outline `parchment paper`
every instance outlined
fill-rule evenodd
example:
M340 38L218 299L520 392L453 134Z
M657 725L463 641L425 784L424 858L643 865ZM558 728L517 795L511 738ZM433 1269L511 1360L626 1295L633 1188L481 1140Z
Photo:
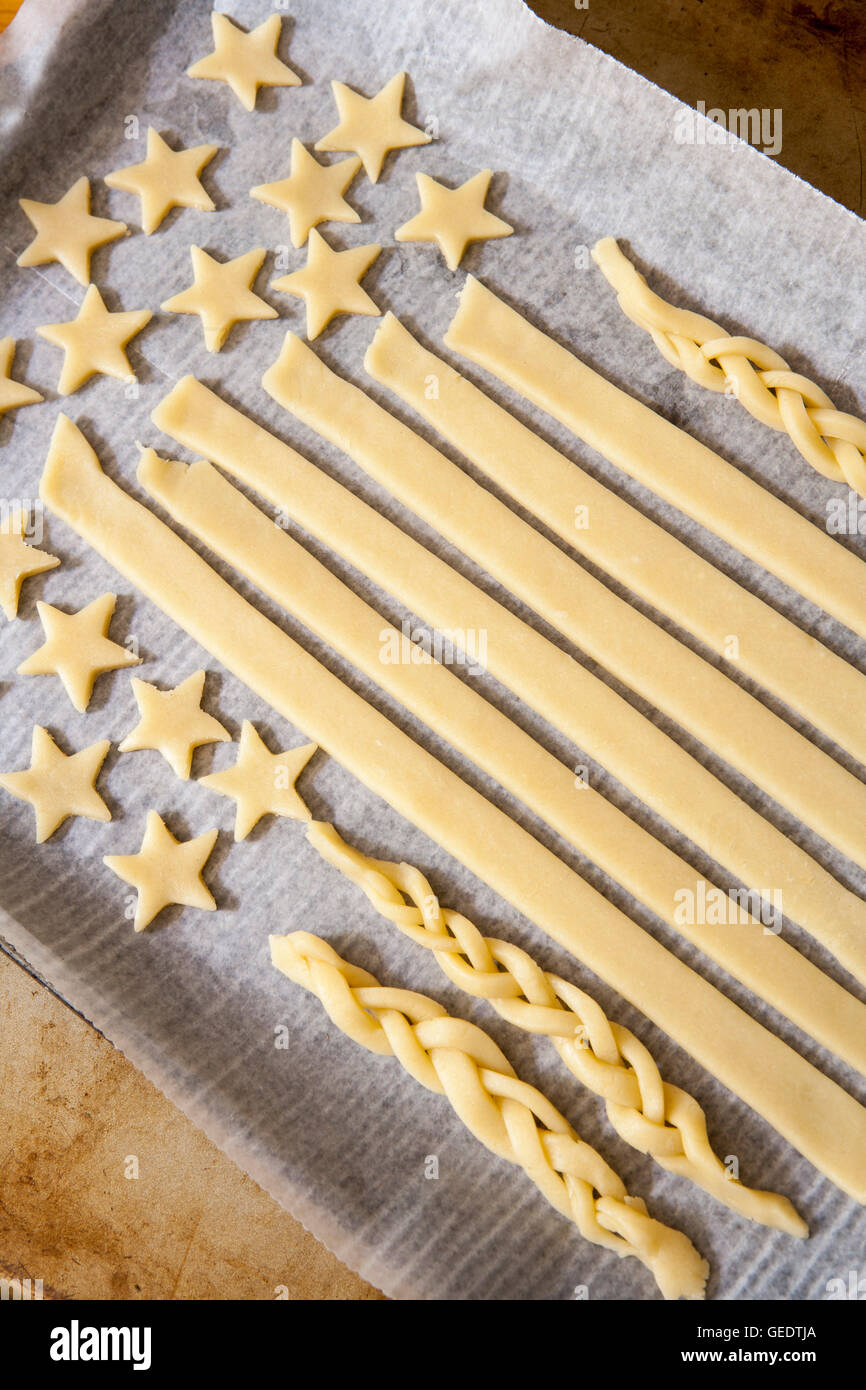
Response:
M582 356L683 425L823 526L828 498L845 496L730 400L708 395L666 366L649 339L624 318L585 250L606 233L624 237L659 289L769 343L827 387L841 408L866 408L866 235L863 223L750 148L675 143L676 101L591 47L546 27L518 1L295 0L279 50L305 79L302 88L265 91L248 115L224 84L187 80L185 66L211 49L209 5L200 0L28 2L0 47L2 333L21 339L16 372L48 398L0 423L2 493L33 499L58 408L76 418L111 473L135 492L136 440L188 458L150 425L150 412L178 377L191 370L391 515L494 593L500 589L267 398L259 383L289 327L302 332L302 302L272 295L283 317L238 328L219 357L205 353L199 319L158 314L130 349L141 391L101 377L64 403L55 396L60 353L35 335L36 325L73 317L84 293L58 265L18 270L14 260L32 236L16 197L56 200L84 172L94 180L94 210L137 223L138 200L104 188L100 175L143 158L148 124L183 143L216 142L224 148L204 176L219 213L175 212L155 236L133 235L94 255L93 274L113 308L152 308L190 282L189 243L229 256L267 245L269 273L301 266L281 214L247 197L250 186L287 175L291 137L312 142L336 122L328 81L340 77L370 95L404 65L412 76L407 113L439 134L436 144L392 157L378 186L359 178L349 195L364 221L324 229L337 247L379 240L387 247L366 284L438 351L463 275L451 276L433 247L393 244L392 230L416 211L415 170L457 182L488 166L497 171L491 201L518 234L472 250L463 263ZM318 755L299 785L312 810L369 852L421 865L445 902L531 949L544 964L576 980L648 1043L668 1079L691 1090L706 1107L718 1152L738 1155L743 1180L789 1193L814 1230L808 1245L750 1225L624 1145L606 1125L600 1103L567 1075L545 1043L516 1033L456 989L308 847L298 824L266 822L243 845L232 845L233 803L174 775L157 753L111 754L102 783L116 818L108 827L78 820L37 848L28 806L0 796L2 933L229 1154L356 1270L395 1297L568 1300L583 1285L591 1299L658 1297L648 1272L585 1243L521 1173L483 1151L440 1099L421 1090L394 1061L369 1057L330 1026L319 1004L270 968L267 932L312 929L387 982L425 991L491 1030L523 1076L542 1087L660 1218L683 1227L712 1262L712 1298L827 1298L828 1281L862 1264L866 1218L771 1130L645 1020L328 758ZM120 741L138 718L126 672L101 678L90 713L75 715L57 679L14 678L15 667L41 642L35 598L76 609L109 588L120 594L113 635L140 642L143 678L170 686L202 664L208 668L207 705L234 733L250 717L276 748L303 739L224 671L61 525L47 517L44 544L64 559L62 568L27 585L20 617L1 631L0 761L4 770L27 766L33 722L49 726L69 751L104 737ZM210 877L221 910L169 912L155 929L136 937L124 915L130 893L102 864L102 854L137 851L150 806L183 836L222 827ZM263 609L703 972L859 1095L863 1083L707 962L485 778L256 594ZM482 384L599 476L862 668L865 645L487 379ZM726 887L731 880L491 680L476 684L568 763L589 762L593 783ZM700 748L699 756L854 888L864 888L856 870ZM326 360L369 389L360 361L377 321L339 319L317 344ZM230 764L237 750L226 744L197 754L196 773ZM391 620L405 612L326 555ZM262 0L233 0L231 14L249 27L268 15ZM834 975L834 963L793 926L787 935ZM278 1025L289 1025L289 1049L274 1047ZM438 1157L438 1178L424 1177L427 1157ZM863 537L838 541L865 552Z

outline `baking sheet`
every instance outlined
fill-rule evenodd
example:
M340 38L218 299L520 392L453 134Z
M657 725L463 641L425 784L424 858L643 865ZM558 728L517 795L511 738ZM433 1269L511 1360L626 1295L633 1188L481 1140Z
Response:
M137 441L189 459L150 425L150 410L189 370L388 513L496 595L502 590L265 396L259 382L288 329L303 332L303 303L264 289L271 276L303 265L306 252L290 249L285 218L247 196L250 186L286 176L292 136L311 143L336 122L328 81L338 77L370 95L403 66L411 75L406 114L439 135L435 143L391 157L379 185L359 178L348 194L363 222L323 229L339 248L379 239L386 248L365 284L438 352L464 269L475 273L599 369L663 411L823 526L828 498L844 496L729 399L708 395L668 367L645 335L627 321L585 251L603 234L624 237L661 291L773 345L849 410L866 406L866 299L851 290L866 278L865 224L752 149L676 143L678 102L596 50L543 24L517 0L427 5L421 0L297 0L286 15L280 52L305 81L299 89L267 89L248 115L225 85L187 80L183 69L212 48L208 3L29 0L0 46L1 333L20 338L15 375L45 392L47 403L0 420L0 473L4 499L34 498L57 410L76 418L110 473L136 493ZM298 824L265 822L241 845L231 843L234 803L175 777L157 753L110 754L101 783L116 818L108 827L77 820L36 848L29 806L0 797L0 898L3 935L239 1163L350 1265L391 1295L404 1298L539 1299L659 1297L648 1271L585 1243L520 1173L481 1149L439 1098L419 1089L394 1061L370 1057L333 1029L318 1003L270 968L267 932L310 929L388 982L424 991L490 1030L524 1077L540 1085L660 1218L683 1228L712 1263L711 1298L826 1298L828 1282L862 1262L866 1216L660 1032L332 761L318 754L299 784L311 810L368 852L420 865L444 899L579 983L650 1046L665 1075L705 1104L718 1153L738 1155L742 1180L790 1194L814 1230L808 1245L749 1224L623 1144L605 1123L600 1103L567 1076L543 1040L524 1037L457 990L308 847ZM83 173L93 178L94 211L137 223L138 200L106 189L99 176L142 158L148 124L185 145L213 141L223 148L204 176L220 212L175 211L155 236L133 235L95 253L92 272L112 308L152 308L190 282L189 243L229 257L260 244L271 252L258 286L283 317L237 328L219 356L206 354L198 318L157 314L129 351L141 389L98 377L66 402L55 395L60 353L35 336L36 325L72 317L84 293L58 265L19 270L14 260L32 236L16 197L56 200ZM125 736L138 718L126 672L101 678L88 714L75 714L57 680L14 677L17 665L41 642L35 599L76 609L109 588L120 594L112 635L140 642L143 678L170 686L201 665L209 669L206 706L236 734L249 717L276 748L304 739L222 669L63 526L47 517L44 544L64 566L26 585L20 620L0 631L0 762L5 770L28 765L32 723L46 724L68 748ZM863 1082L759 1003L292 621L240 584L262 609L691 963L862 1098ZM137 937L124 916L130 892L101 864L102 854L135 852L151 806L182 836L222 828L209 876L221 910L213 914L173 910ZM866 646L487 378L483 386L618 491L864 669ZM392 230L416 211L415 170L456 183L488 165L496 171L490 205L517 228L513 237L471 249L454 277L432 247L393 244ZM568 763L589 763L593 783L724 887L733 880L488 677L475 684ZM853 888L863 892L862 874L702 749L698 755ZM316 344L327 361L401 412L364 377L360 362L377 320L338 319ZM394 622L405 610L296 533ZM232 763L236 749L224 744L197 753L195 774ZM270 13L259 0L232 0L231 16L251 27ZM827 955L789 924L786 934L833 975L844 978ZM275 1048L275 1029L286 1024L289 1048ZM438 1157L438 1179L425 1178L428 1156ZM839 540L866 555L864 537Z

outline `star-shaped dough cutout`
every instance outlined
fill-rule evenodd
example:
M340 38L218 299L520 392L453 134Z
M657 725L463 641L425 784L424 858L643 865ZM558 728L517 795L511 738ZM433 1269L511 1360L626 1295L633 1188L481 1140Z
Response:
M143 162L125 167L106 175L104 181L111 188L137 195L141 203L142 229L147 236L154 232L173 208L178 207L210 211L215 210L215 204L201 184L200 174L220 148L216 145L203 145L174 151L153 127L149 127L147 134L146 158Z
M81 177L57 203L44 203L29 199L19 199L19 205L38 234L17 259L17 265L26 267L58 262L84 286L90 282L90 261L93 250L128 233L126 223L90 215L90 184L87 177Z
M311 340L317 337L332 319L339 314L355 314L379 316L382 312L359 283L382 249L377 243L341 251L333 250L314 228L310 233L307 262L304 268L272 281L272 289L302 297L306 305L307 338Z
M35 548L27 543L24 538L26 531L24 510L18 508L0 518L0 607L9 621L13 620L17 615L21 587L25 579L56 567L61 563L57 557Z
M269 814L306 821L311 819L309 811L293 785L317 748L313 743L275 754L271 753L251 723L244 720L237 759L232 767L199 779L200 784L234 799L237 805L234 839L242 841L263 817Z
M105 823L112 819L110 810L96 789L95 783L110 746L110 741L102 740L72 755L64 754L46 729L36 725L33 730L30 768L21 772L0 774L0 786L19 799L28 802L34 809L36 821L36 842L40 844L49 839L66 819L79 816Z
M12 379L11 374L16 345L14 338L8 337L0 340L0 417L7 412L27 405L41 402L45 399L38 391Z
M295 137L291 146L290 177L276 182L257 186L250 190L251 196L286 213L289 219L291 243L296 249L303 245L313 227L324 221L358 223L362 218L342 196L362 165L358 156L327 165L320 164Z
M186 69L188 77L223 81L227 83L246 109L251 112L255 107L259 86L301 86L301 78L275 55L281 32L281 17L275 13L252 31L244 32L226 15L214 12L211 17L214 51Z
M236 322L277 318L279 312L253 292L252 286L267 254L265 249L257 248L226 262L218 262L197 246L190 246L194 277L193 284L161 305L161 310L184 314L198 314L201 318L206 346L209 351L219 352Z
M456 270L468 245L472 242L511 235L514 229L502 219L487 210L484 205L492 175L491 170L485 170L472 177L456 189L449 189L426 174L416 173L416 179L421 202L421 212L394 232L397 242L421 241L437 243L450 270Z
M122 880L137 890L138 896L134 920L135 932L143 931L165 907L177 904L211 911L216 909L216 902L202 878L204 868L212 852L218 836L218 830L214 829L188 841L178 841L167 828L159 814L151 809L147 816L145 833L140 850L136 854L104 856L103 863Z
M139 664L142 659L107 636L116 603L116 594L106 593L77 612L67 613L43 602L36 605L46 638L44 644L18 667L18 675L58 675L77 710L86 712L97 676L109 671Z
M145 327L152 317L150 310L114 312L108 310L97 287L92 284L88 287L76 319L38 327L36 331L43 338L64 350L65 356L58 384L58 392L63 396L72 394L94 375L101 374L127 381L136 380L125 351L126 344Z
M373 98L365 98L342 82L334 81L331 85L339 116L339 124L316 143L315 150L354 153L361 157L367 175L373 183L377 182L386 156L389 151L430 143L431 135L406 121L401 114L406 72L396 74Z
M231 741L231 736L219 721L201 708L205 682L205 670L199 670L173 689L164 691L147 682L132 677L131 684L141 716L141 720L118 747L122 753L146 749L157 750L163 755L179 778L189 780L193 755L196 748L209 743Z

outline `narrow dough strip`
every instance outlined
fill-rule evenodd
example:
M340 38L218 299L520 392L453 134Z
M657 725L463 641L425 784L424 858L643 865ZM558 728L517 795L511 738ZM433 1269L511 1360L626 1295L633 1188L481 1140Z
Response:
M324 940L308 932L269 937L272 964L294 982L317 996L334 1024L356 1043L379 1055L394 1055L411 1077L431 1091L445 1095L460 1120L484 1146L500 1157L523 1168L554 1208L575 1224L586 1239L623 1257L636 1256L653 1274L665 1298L703 1299L709 1266L685 1235L650 1218L642 1199L629 1196L623 1182L594 1148L582 1141L565 1118L537 1088L519 1080L506 1057L485 1031L466 1021L450 1016L440 1004L414 991L382 987L374 976L342 959Z
M732 637L738 645L730 663L765 687L866 765L866 678L854 668L568 459L437 356L424 348L390 312L376 332L363 363L371 377L395 392L471 462L579 552L724 657L729 657ZM585 514L586 526L576 524Z
M731 680L611 591L450 460L350 382L334 373L299 339L288 333L279 358L262 379L266 390L280 404L350 456L368 474L571 640L778 800L805 823L860 864L866 867L866 786Z
M444 340L449 347L481 366L554 417L603 456L861 635L866 637L866 574L861 560L703 444L607 380L534 326L470 275L461 293L459 308Z
M755 890L780 889L787 915L808 929L840 958L858 952L866 934L866 905L626 701L567 654L290 447L188 375L177 384L152 414L155 424L181 443L208 456L285 512L436 629L453 632L462 628L488 635L487 661L490 672L668 819Z
M515 794L582 853L587 855L670 925L798 1025L866 1075L866 1007L753 917L712 927L679 925L676 908L684 896L696 902L700 878L693 868L592 789L575 787L574 773L445 666L417 648L418 661L382 662L383 650L401 638L377 612L206 463L186 464L164 460L148 449L143 455L137 476L147 491L177 520L226 561L481 768ZM866 977L866 953L860 952L861 973Z
M811 1162L859 1202L866 1202L866 1110L837 1085L669 952L520 827L363 700L243 598L149 510L109 480L80 431L62 414L57 421L40 487L43 502L172 619L277 712L298 727L401 814L630 1001L788 1139Z

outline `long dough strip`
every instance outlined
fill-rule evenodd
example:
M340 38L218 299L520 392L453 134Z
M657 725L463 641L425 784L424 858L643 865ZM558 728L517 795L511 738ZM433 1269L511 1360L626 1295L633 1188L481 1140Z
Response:
M325 473L191 377L182 378L153 413L154 422L174 438L209 457L265 497L435 628L446 632L464 629L488 635L487 660L490 672L610 771L753 889L778 887L787 915L805 926L839 958L855 958L866 936L866 906L803 851L705 769L681 747L570 656Z
M566 636L777 799L804 822L859 863L866 867L866 786L735 683L611 591L460 468L350 382L330 370L314 352L292 334L287 334L280 356L262 379L266 390L280 404L350 456L367 473Z
M737 399L752 416L776 431L787 432L802 457L828 480L843 482L866 498L866 421L839 409L817 384L794 372L778 353L753 338L734 336L708 318L672 305L655 293L621 250L613 237L600 240L592 250L593 259L616 292L621 310L637 325L647 331L666 360L701 385L715 392L728 392L732 386Z
M692 1095L664 1081L652 1056L631 1030L610 1021L593 999L564 978L543 970L531 956L513 943L481 934L477 927L458 912L442 907L425 876L413 866L370 858L345 842L331 824L314 821L308 825L307 838L321 856L360 888L378 912L418 945L432 951L439 966L452 982L475 997L485 999L509 1024L549 1038L569 1072L604 1100L609 1121L624 1142L653 1157L665 1169L691 1180L727 1207L752 1220L799 1237L808 1236L808 1228L788 1198L770 1191L750 1189L731 1176L710 1145L704 1112Z
M448 668L417 648L405 654L400 651L401 636L367 603L260 511L208 463L185 464L162 459L149 449L143 453L137 478L151 495L200 540L481 768L520 798L544 820L683 935L793 1021L866 1075L866 1007L744 910L716 929L678 923L677 902L698 900L700 878L689 865L591 788L577 788L571 771ZM383 654L397 651L402 659L383 661ZM860 961L866 975L866 952Z
M604 378L529 322L470 275L461 293L459 309L444 339L449 347L478 364L546 411L606 458L855 631L866 637L866 587L861 560L703 444Z
M369 375L394 391L470 461L574 548L784 701L866 765L866 678L854 668L572 462L421 344L390 312L379 327L364 359Z
M859 1202L866 1202L866 1108L664 948L520 827L358 696L234 590L158 518L108 478L80 431L60 414L41 481L41 500L165 613L282 716L301 729L383 799L649 1017L780 1132L811 1162Z
M629 1196L623 1182L597 1151L580 1139L566 1119L537 1088L519 1080L510 1063L488 1034L473 1024L450 1016L443 1007L423 994L381 986L373 975L345 961L321 938L303 931L269 938L273 964L290 979L317 996L334 1024L356 1043L380 1055L394 1055L411 1077L429 1090L444 1095L469 1131L494 1154L523 1168L554 1208L575 1224L586 1239L623 1257L634 1256L648 1267L666 1299L703 1299L709 1266L685 1235L649 1217L642 1199Z

